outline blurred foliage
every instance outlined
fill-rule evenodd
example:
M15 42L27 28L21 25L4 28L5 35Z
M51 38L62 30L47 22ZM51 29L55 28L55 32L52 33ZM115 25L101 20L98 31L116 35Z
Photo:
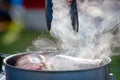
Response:
M112 58L112 62L110 64L110 72L112 72L115 76L117 79L115 80L120 80L120 55L118 56L113 56Z
M116 78L116 80L120 80L120 47L114 47L116 48L112 48L112 50L114 54L111 58L112 60L110 64L110 72L114 74Z
M28 29L24 27L22 27L14 23L12 23L10 28L5 32L1 32L0 35L0 53L14 54L15 53L24 52L26 51L28 47L32 45L32 41L37 38L40 37L41 37L45 38L43 37L52 38L49 34L48 32L37 32L33 30Z

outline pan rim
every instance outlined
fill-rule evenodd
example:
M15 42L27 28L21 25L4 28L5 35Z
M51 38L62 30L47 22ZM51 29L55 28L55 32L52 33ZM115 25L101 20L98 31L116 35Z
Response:
M36 72L43 72L52 73L56 72L54 73L58 72L56 73L69 72L77 72L88 71L98 69L105 67L107 67L111 61L111 58L106 56L103 57L106 57L107 61L108 59L107 63L98 67L86 69L78 70L80 69L70 70L31 70L18 68L7 63L8 60L14 57L22 55L30 54L34 52L35 53L42 53L45 51L31 51L29 52L24 52L16 54L11 55L5 58L3 61L5 65L6 66L16 69L25 71ZM47 52L46 50L45 52Z

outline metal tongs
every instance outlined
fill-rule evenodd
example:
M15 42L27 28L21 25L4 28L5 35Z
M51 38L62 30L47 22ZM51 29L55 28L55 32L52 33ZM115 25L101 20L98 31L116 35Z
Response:
M73 0L71 5L71 9L70 14L71 12L71 17L73 28L74 31L77 32L78 32L79 28L78 16L77 9L76 0ZM51 27L52 17L53 10L52 12L52 7L53 3L52 5L52 0L46 0L46 8L45 6L46 10L46 18L48 30L50 31Z

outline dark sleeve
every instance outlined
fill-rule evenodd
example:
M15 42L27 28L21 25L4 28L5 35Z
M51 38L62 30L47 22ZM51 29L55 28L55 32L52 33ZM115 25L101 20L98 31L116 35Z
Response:
M11 21L11 18L8 12L3 10L0 10L0 21Z

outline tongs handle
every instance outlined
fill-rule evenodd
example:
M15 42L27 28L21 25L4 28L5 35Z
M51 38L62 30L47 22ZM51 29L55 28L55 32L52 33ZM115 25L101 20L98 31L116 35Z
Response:
M53 11L52 9L53 3L52 5L52 0L45 0L45 12L47 25L49 32L51 28L52 17L53 19L52 15Z
M0 54L0 72L2 72L2 68L3 60L2 54Z
M73 28L74 31L78 32L79 25L78 22L78 15L77 11L76 0L73 0L73 1L71 5L71 9L70 14L71 12L71 17ZM46 14L46 18L48 30L50 31L51 27L52 18L53 18L52 14L53 12L52 8L53 4L52 5L52 0L46 0L45 5L46 5L45 8L46 12L45 10Z
M78 16L78 12L77 7L76 0L73 0L73 2L71 6L71 17L73 28L74 31L78 32L79 28L79 23Z

